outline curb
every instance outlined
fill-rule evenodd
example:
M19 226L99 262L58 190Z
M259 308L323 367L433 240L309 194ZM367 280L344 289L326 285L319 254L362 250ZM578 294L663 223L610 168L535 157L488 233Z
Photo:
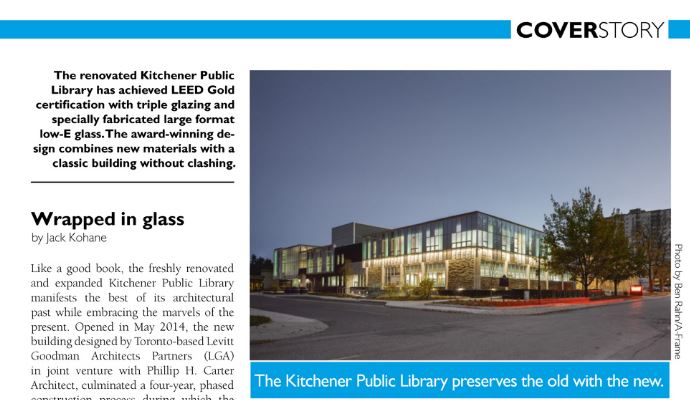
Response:
M331 301L350 302L367 304L380 305L386 305L387 301L383 300L368 299L364 298L360 299L356 298L340 297L320 296L316 295L311 295L307 298L313 298L321 300Z
M341 302L361 303L366 304L381 305L385 305L387 301L385 300L380 300L364 298L343 297L331 296L307 295L299 295L295 294L283 295L279 295L262 293L256 295L276 297L283 296L295 296L287 298L300 299L316 299L328 301Z
M657 300L667 298L670 296L649 296L637 298L591 302L585 305L580 304L541 306L488 307L474 306L468 307L464 306L434 305L437 303L441 303L448 300L412 301L397 301L325 296L309 295L306 299L310 298L315 299L338 302L346 302L379 305L394 308L413 309L417 310L452 313L460 313L480 315L540 315L553 313L573 311L588 308L592 308L620 304L628 302Z
M643 301L643 299L629 299L631 300L609 301L596 302L595 304L579 305L548 306L548 307L541 306L509 307L504 308L492 307L474 307L452 306L434 305L433 301L421 304L400 304L403 302L389 302L385 306L397 308L405 308L438 312L459 313L482 315L540 315L554 313L563 312L621 304L628 302Z

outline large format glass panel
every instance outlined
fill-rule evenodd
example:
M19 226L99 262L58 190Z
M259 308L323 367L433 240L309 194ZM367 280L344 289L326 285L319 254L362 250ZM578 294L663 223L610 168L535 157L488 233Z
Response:
M332 272L333 270L332 254L329 252L326 257L326 272Z
M435 287L444 287L446 283L445 282L446 278L445 267L445 263L437 263L433 264L427 264L425 267L425 278L433 281Z
M489 224L487 228L487 242L486 247L492 249L494 245L493 246L494 238L494 228L493 224Z
M288 250L282 250L281 253L281 264L280 269L281 273L281 277L283 277L288 274L289 263L288 258Z
M405 280L405 284L411 286L418 286L421 279L421 265L417 265L413 266L404 266Z
M456 222L455 226L455 230L451 235L451 248L458 248L463 247L462 244L462 240L461 236L462 230L462 225L459 219Z
M526 266L512 264L508 266L508 276L509 278L518 279L527 279Z
M480 264L480 276L485 277L495 278L502 277L504 273L504 269L502 264L500 263L488 261L482 261Z
M443 223L435 223L427 226L426 231L426 246L425 251L435 251L443 249Z
M512 233L507 223L502 223L502 241L501 239L502 245L502 250L507 252L511 252L513 250L511 245L512 243Z
M314 273L315 260L314 259L314 253L312 252L308 252L307 255L307 269L308 273Z
M413 228L408 231L408 245L407 254L416 254L422 252L422 234L418 227L417 228Z
M393 267L387 267L385 268L386 280L385 280L387 285L392 286L398 286L400 283L400 268L396 266L391 266Z
M392 237L390 241L390 256L399 256L404 254L405 248L405 236L403 232L395 232Z

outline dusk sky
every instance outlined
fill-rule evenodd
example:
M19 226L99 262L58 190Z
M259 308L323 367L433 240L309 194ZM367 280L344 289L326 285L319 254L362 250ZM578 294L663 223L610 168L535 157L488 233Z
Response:
M653 209L670 208L670 73L662 71L422 71L256 71L251 73L251 252L269 258L274 248L300 243L322 245L330 243L330 228L352 221L391 228L478 210L541 230L545 214L551 211L550 195L561 201L571 200L586 185L602 200L606 214L619 207L624 213L633 208Z

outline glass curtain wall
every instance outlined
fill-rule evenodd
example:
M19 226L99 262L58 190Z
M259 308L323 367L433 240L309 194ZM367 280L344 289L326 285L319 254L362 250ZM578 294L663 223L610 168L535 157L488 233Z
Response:
M527 256L538 256L538 244L543 234L536 230L488 215L480 213L471 213L442 220L384 232L366 237L363 242L363 259L367 260L417 254L459 248L476 247L502 251Z

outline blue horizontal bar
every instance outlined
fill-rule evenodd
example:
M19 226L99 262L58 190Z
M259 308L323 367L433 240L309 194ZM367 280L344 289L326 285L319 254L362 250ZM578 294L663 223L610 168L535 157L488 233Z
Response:
M511 35L511 22L507 20L15 20L0 20L0 39L509 39Z
M690 20L669 20L668 34L670 39L690 39Z
M258 398L668 398L670 393L669 374L669 362L503 362L365 362L251 362L251 398Z

